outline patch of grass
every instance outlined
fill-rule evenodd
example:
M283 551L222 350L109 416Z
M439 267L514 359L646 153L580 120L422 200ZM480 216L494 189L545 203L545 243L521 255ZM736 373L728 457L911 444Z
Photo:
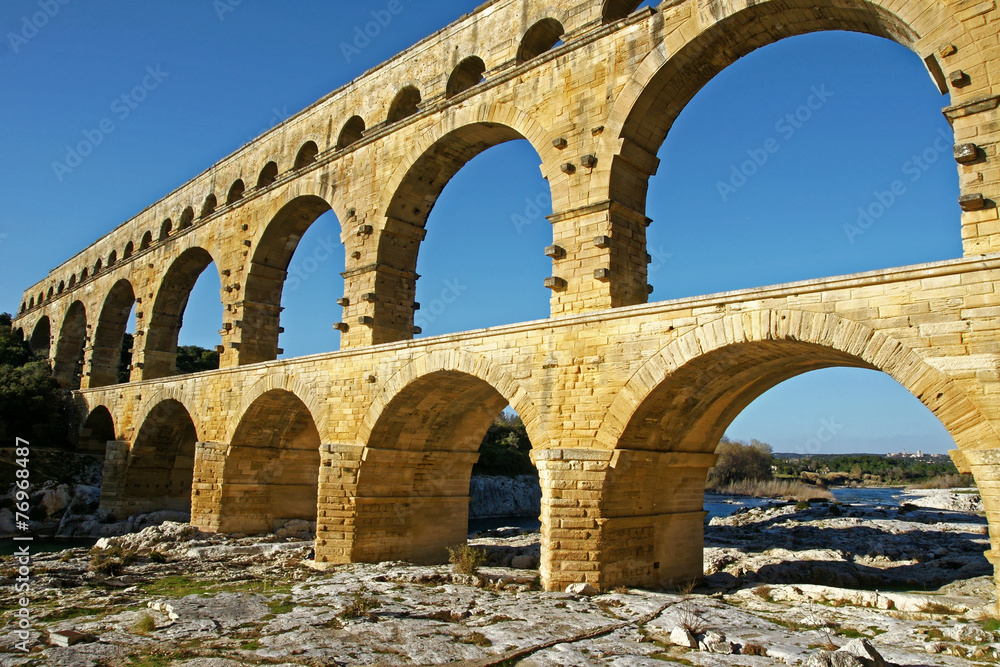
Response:
M759 656L767 656L766 648L759 643L749 642L742 647L741 653L742 655Z
M363 617L370 617L371 612L379 607L380 603L377 597L371 594L366 585L362 584L352 595L348 603L340 615L341 618L347 620Z
M986 618L980 622L983 630L990 632L995 632L1000 631L1000 619L994 618Z
M256 638L248 641L242 642L240 646L241 650L253 651L258 650L261 646L260 642Z
M131 629L134 633L145 635L155 630L156 628L156 622L150 614L144 613L133 622Z
M84 616L97 616L105 614L108 610L104 609L92 609L86 608L74 607L55 611L39 619L44 622L54 622L72 619Z
M685 611L680 614L677 622L678 626L690 632L695 635L703 634L708 629L708 625L704 619L696 614Z
M486 563L487 557L485 550L481 548L473 547L467 544L463 544L455 547L448 547L449 557L449 562L455 566L456 571L462 574L475 575L480 567Z
M758 597L763 600L769 602L774 602L772 595L772 587L765 585L761 585L753 589L753 593Z
M152 550L144 556L154 563L166 563L168 559L164 554L156 550Z
M211 589L214 584L210 582L199 581L190 577L179 575L169 575L144 586L144 592L149 595L160 595L172 597L183 597L189 595L203 594Z
M691 666L695 666L696 664L684 658L672 655L668 653L657 653L649 655L650 658L661 661L681 664Z
M850 628L841 628L837 630L837 634L846 638L851 639L865 638L868 636L863 633L857 630Z
M795 507L797 511L802 511L811 508L811 503L808 501L798 501Z
M128 665L131 667L167 667L174 661L174 656L170 654L157 651L154 653L143 655L135 654L128 656Z
M277 615L288 613L294 610L296 606L292 600L278 600L276 601L271 601L267 603L272 614Z
M920 609L925 613L941 615L945 615L953 613L953 610L948 606L943 604L930 601L927 601Z
M457 637L455 641L459 643L468 644L484 647L491 647L493 642L480 632L473 632L465 636Z

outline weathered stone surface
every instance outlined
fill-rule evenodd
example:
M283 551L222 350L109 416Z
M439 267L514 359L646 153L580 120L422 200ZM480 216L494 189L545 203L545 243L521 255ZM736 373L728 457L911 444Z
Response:
M560 0L543 4L501 0L489 3L295 115L127 221L27 289L13 326L38 350L48 349L56 376L77 394L84 447L106 452L101 505L115 519L172 510L207 532L268 535L291 521L316 522L316 561L323 567L382 560L445 563L448 548L465 541L470 475L483 435L496 414L509 404L524 418L542 484L540 578L551 591L582 582L604 591L623 585L675 586L702 574L704 480L728 414L784 379L815 369L842 366L877 369L891 375L930 409L957 440L956 461L977 479L988 518L1000 517L1000 291L999 171L990 166L1000 135L994 114L1000 78L996 5L874 0L869 12L839 2L670 3L632 13L638 3ZM750 45L755 48L794 35L833 28L891 36L926 60L931 71L964 73L948 111L956 144L974 141L988 161L960 166L962 201L961 225L964 259L648 305L645 198L659 148L687 100ZM552 258L550 316L544 321L412 342L417 256L430 210L447 181L481 150L522 137L535 147L551 191L553 243L567 252ZM331 209L339 218L346 258L343 351L278 362L282 293L292 255L307 226ZM222 284L221 371L174 378L178 324L194 278L214 261ZM123 330L135 302L137 326L131 385L115 386ZM855 576L832 556L809 564L813 577L847 588ZM483 61L470 71L453 60L474 55ZM1000 555L1000 528L995 526L990 558Z

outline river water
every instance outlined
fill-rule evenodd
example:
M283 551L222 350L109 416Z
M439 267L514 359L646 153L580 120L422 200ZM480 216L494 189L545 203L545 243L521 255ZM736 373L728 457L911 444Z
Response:
M897 507L904 489L897 487L890 488L836 488L831 490L835 500L841 503L874 507ZM724 495L706 494L703 507L708 513L707 519L728 516L744 508L752 508L766 506L771 503L784 504L783 502L764 499ZM474 519L469 521L469 534L506 527L517 527L527 531L538 531L541 523L537 517L510 517L508 518L496 518Z
M902 493L902 488L836 488L831 491L838 502L871 506L881 506L894 507L899 505L899 499ZM708 512L708 518L728 516L743 508L751 508L765 506L775 501L764 499L720 495L706 494L703 508ZM506 527L516 527L526 531L539 531L540 522L537 516L522 517L494 518L474 519L469 521L469 534ZM36 538L30 545L31 553L52 552L75 547L90 547L96 542L96 538L76 538L68 539ZM0 541L0 555L10 556L18 545L22 547L24 543L15 544L11 539L7 538Z

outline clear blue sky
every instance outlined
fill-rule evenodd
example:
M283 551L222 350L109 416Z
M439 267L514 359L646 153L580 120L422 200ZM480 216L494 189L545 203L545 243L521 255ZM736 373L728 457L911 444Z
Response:
M6 0L0 7L0 191L0 308L16 311L24 288L110 230L269 127L477 6L474 0L425 3L403 0L404 11L362 52L347 59L341 46L386 2L290 2L279 5L253 0L212 0L67 2L36 32L24 26L41 9L38 0ZM844 32L794 38L759 50L730 67L703 89L679 118L660 153L662 167L651 183L649 203L653 298L657 300L960 257L957 169L946 151L924 170L907 163L949 129L939 110L946 104L915 54L887 40ZM430 219L418 263L419 323L428 335L547 317L549 292L541 285L551 266L540 250L551 242L546 182L539 175L537 155L525 141L488 150L462 170L445 190ZM820 452L914 450L943 452L954 445L945 430L918 401L881 373L835 368L798 377L764 395L732 424L730 436L768 441L779 451L813 448L826 419L837 434L821 443ZM297 291L284 295L286 357L336 349L343 256L320 264ZM213 266L200 279L187 313L180 343L215 346L221 317L217 276ZM850 239L843 228L898 178L908 189L863 235ZM57 176L52 165L105 118L115 127L77 168ZM292 264L307 260L320 238L337 234L338 221L328 213L304 237ZM163 73L162 80L125 116L118 98L142 82L148 67ZM776 124L804 104L814 88L831 96L796 127ZM767 145L778 148L747 181L731 180L732 170ZM529 201L542 203L537 222L518 233L511 218L531 212ZM452 289L460 295L449 307L428 307Z

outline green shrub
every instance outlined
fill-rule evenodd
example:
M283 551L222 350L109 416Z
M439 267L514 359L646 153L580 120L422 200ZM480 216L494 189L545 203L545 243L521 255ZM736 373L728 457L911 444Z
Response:
M479 568L486 563L487 558L485 550L465 544L452 548L448 548L449 556L449 561L459 573L473 575L477 573Z

